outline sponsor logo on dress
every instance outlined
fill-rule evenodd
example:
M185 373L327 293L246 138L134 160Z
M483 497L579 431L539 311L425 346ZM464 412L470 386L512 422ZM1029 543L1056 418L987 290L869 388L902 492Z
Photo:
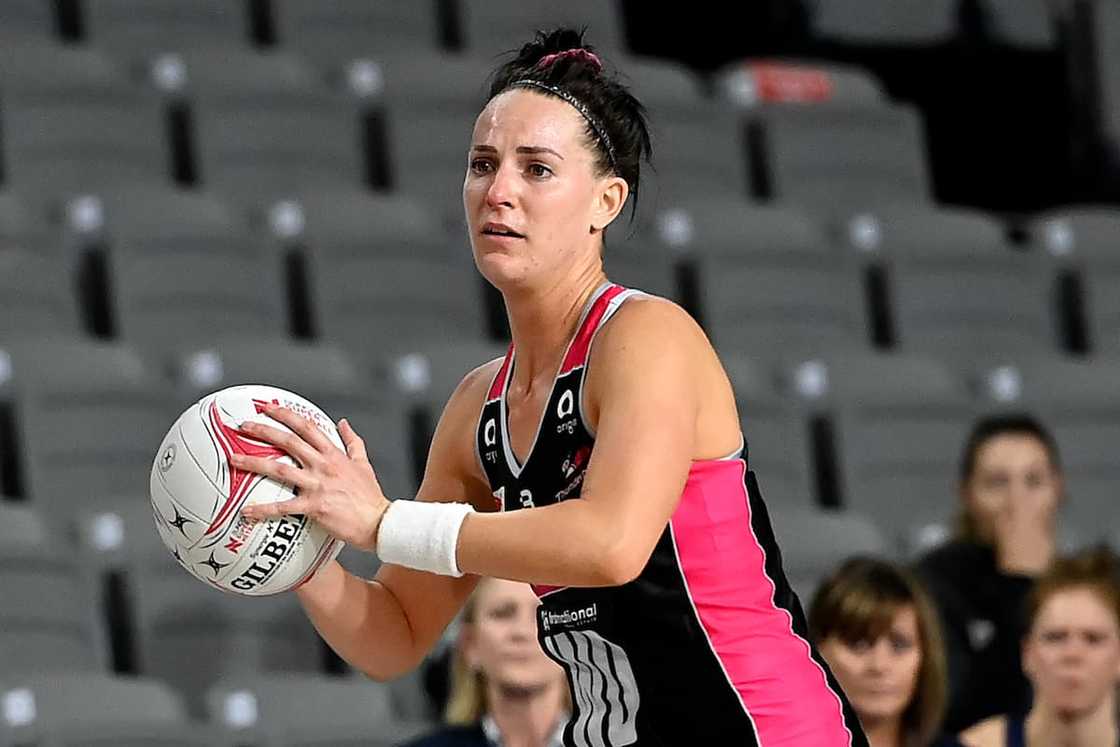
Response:
M553 626L562 626L563 628L582 627L593 624L598 618L598 610L597 603L593 603L587 607L559 610L541 609L541 625L544 631L551 631Z

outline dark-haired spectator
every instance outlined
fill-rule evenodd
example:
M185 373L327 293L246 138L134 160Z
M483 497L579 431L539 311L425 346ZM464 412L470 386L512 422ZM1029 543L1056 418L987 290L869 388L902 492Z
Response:
M956 538L922 558L917 567L940 612L949 667L949 703L945 728L955 733L991 715L1023 711L1029 702L1029 686L1021 671L1020 660L1024 604L1035 579L1047 568L1055 555L1057 510L1063 498L1063 479L1058 449L1052 435L1035 419L1026 415L1004 415L982 419L974 427L964 449L959 476L961 510Z
M860 718L872 747L927 747L933 743L940 727L946 699L946 668L938 621L925 591L910 573L886 561L872 558L855 558L846 562L817 589L809 613L809 631Z
M983 721L959 735L964 747L1113 747L1120 744L1120 730L1117 723L1117 687L1120 682L1120 594L1115 557L1103 548L1059 561L1039 581L1029 599L1029 629L1022 645L1023 667L1034 689L1034 703L1025 715L998 716Z

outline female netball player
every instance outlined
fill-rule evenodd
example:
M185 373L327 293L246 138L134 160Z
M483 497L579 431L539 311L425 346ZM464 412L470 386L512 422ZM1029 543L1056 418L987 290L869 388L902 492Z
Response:
M245 508L250 518L306 513L351 545L377 552L386 564L372 582L348 575L337 563L325 567L297 593L324 639L347 661L376 679L393 678L418 665L482 576L528 581L539 594L538 633L544 650L566 669L574 706L564 743L584 747L635 745L750 745L812 747L867 744L855 716L825 664L808 642L802 609L785 578L765 507L747 460L732 390L715 352L693 319L672 303L613 285L605 278L602 261L604 234L639 185L639 165L651 149L643 109L574 31L562 30L538 37L497 71L470 140L463 195L476 267L503 294L513 340L507 356L468 373L449 401L436 430L417 500L386 501L358 436L341 420L345 454L296 414L274 408L266 412L297 435L262 425L246 426L246 434L286 449L303 468L241 456L234 466L294 484L300 495L291 501Z

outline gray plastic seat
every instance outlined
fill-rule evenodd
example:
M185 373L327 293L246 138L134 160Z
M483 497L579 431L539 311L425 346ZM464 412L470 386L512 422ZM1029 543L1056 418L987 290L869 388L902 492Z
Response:
M681 63L669 60L643 57L620 57L611 61L620 71L624 81L649 112L654 122L671 112L702 112L706 109L715 114L716 110L702 89L700 79L690 70Z
M48 38L54 34L55 22L52 5L38 0L8 0L0 6L0 34L7 36L34 36Z
M625 42L618 5L614 0L573 0L563 3L553 3L546 0L457 0L457 7L463 46L477 54L494 55L513 50L532 40L534 31L558 27L589 28L587 40L599 50L622 50Z
M715 92L719 99L729 105L746 112L753 112L764 106L796 103L811 106L833 104L851 107L881 107L887 105L887 97L882 85L877 79L862 69L854 66L824 61L748 59L732 63L717 71L714 80Z
M464 227L462 192L472 135L478 112L459 109L448 112L439 108L411 109L397 106L386 113L386 136L392 187L420 200L432 207L448 230Z
M174 57L155 61L151 68L152 81L170 97L190 102L195 128L197 178L206 188L256 204L304 189L311 190L328 186L358 188L364 185L365 171L359 113L354 105L331 91L319 77L298 58L279 52L260 52L227 45L185 52Z
M52 524L65 525L77 508L85 508L115 496L145 494L154 451L180 410L176 396L131 349L111 344L38 340L33 343L14 343L7 349L12 363L13 412L18 461L25 491Z
M102 49L111 50L116 54L133 56L175 51L222 42L247 45L249 37L249 23L248 6L223 0L83 0L83 20L91 42Z
M789 105L768 107L756 114L752 126L756 128L756 153L763 160L759 167L766 171L765 183L755 183L760 195L787 202L802 204L824 211L844 211L870 205L925 202L930 199L924 140L919 117L912 108L899 105L884 107L850 106L830 106L812 107Z
M233 675L209 690L206 698L210 721L224 725L236 739L267 739L269 743L286 747L359 747L391 747L416 736L425 725L401 722L392 716L389 689L386 685L355 677L329 677L301 675L269 676Z
M74 293L76 285L72 265L61 257L19 249L6 249L0 246L0 341L18 336L37 336L50 335L76 337L83 333Z
M416 52L426 48L434 50L437 44L439 33L435 4L428 2L390 3L373 3L366 0L320 0L311 4L300 0L273 0L272 9L278 43L284 48L294 51L320 63L337 64L357 58L371 58L385 50L402 48Z
M893 556L897 554L889 540L879 528L872 516L852 511L841 512L801 507L772 506L770 512L774 532L782 551L782 564L788 580L806 608L820 583L846 559L854 555Z
M930 526L944 524L956 509L955 483L960 444L964 442L976 409L964 376L935 359L918 356L849 353L833 354L790 365L784 378L790 391L804 398L806 406L830 418L843 505L874 520L899 548Z
M988 38L1005 45L1019 49L1039 51L1053 49L1058 42L1058 34L1052 9L1058 5L1044 0L981 0L980 7L985 23Z
M816 504L816 492L813 482L813 464L809 441L808 422L796 400L781 393L777 388L773 361L743 353L720 350L720 358L734 390L746 446L747 467L755 472L768 506L807 506Z
M988 356L1002 352L1049 350L1057 345L1056 327L1049 310L1049 288L1034 256L1012 250L1001 224L980 212L961 209L933 209L920 205L894 206L864 210L850 215L839 229L853 255L882 263L888 270L891 309L898 345L910 352L932 352L953 358Z
M951 40L957 31L957 0L813 0L809 3L811 32L818 38L847 45L868 46L911 46L940 44Z
M157 102L132 86L122 70L93 50L31 43L0 45L0 91L5 101L0 114L4 131L3 154L5 177L12 186L32 195L48 195L98 185L143 182L159 183L169 178L169 157L163 137L162 122Z
M104 216L102 245L107 247L110 303L119 337L147 351L162 352L252 335L279 340L287 336L289 319L280 253L252 232L244 219L219 200L205 194L173 190L132 190L103 191L96 197Z
M1120 299L1113 290L1120 281L1120 259L1116 251L1116 236L1120 234L1120 211L1105 206L1091 207L1053 210L1037 218L1028 228L1033 248L1049 257L1050 265L1045 268L1047 274L1066 269L1076 269L1080 277L1090 348L1107 355L1120 354Z
M737 117L728 112L716 112L706 107L699 112L672 112L660 117L655 116L651 122L654 158L652 169L643 167L641 188L642 200L652 205L663 205L677 199L702 194L717 196L727 194L739 196L745 201L748 193L748 159L742 124Z
M305 251L316 333L362 360L375 362L428 342L484 338L483 290L465 237L448 238L427 208L401 199L337 193L321 199L301 199L307 226L300 243Z
M664 211L659 218L660 240L695 256L703 324L720 349L754 352L780 342L781 349L806 351L865 347L867 339L859 280L854 264L828 244L820 227L798 210L735 204L731 201L719 203L688 202Z
M6 671L0 683L8 727L14 739L21 744L32 743L52 747L196 747L227 744L224 737L210 726L189 721L181 697L163 683L145 678L122 677L76 672L12 676Z
M287 389L313 401L336 421L345 417L363 439L384 491L392 498L413 497L417 482L410 450L410 428L404 404L389 393L377 394L372 377L367 376L351 358L334 346L275 342L244 338L224 345L208 346L186 354L177 363L178 378L198 397L221 388L246 383L260 383Z
M5 600L0 610L0 659L4 664L4 674L38 672L104 670L108 662L105 632L99 623L98 596L94 590L94 579L76 560L74 554L61 552L63 537L47 532L43 522L32 515L5 508L0 517L19 524L5 528L5 536L0 542L0 594ZM37 533L41 537L39 542L32 541Z
M321 642L294 595L286 594L267 597L247 598L216 590L190 576L186 570L170 564L162 564L153 567L139 566L130 571L129 579L134 601L137 664L139 672L166 680L187 696L189 709L197 716L203 713L206 689L227 676L286 671L319 672L323 662Z

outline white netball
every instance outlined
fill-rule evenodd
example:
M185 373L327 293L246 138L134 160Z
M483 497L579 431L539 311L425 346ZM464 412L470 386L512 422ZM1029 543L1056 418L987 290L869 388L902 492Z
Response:
M312 576L319 567L336 557L344 544L305 516L295 515L267 520L249 520L240 513L245 505L287 500L295 495L292 487L269 478L230 467L229 456L234 453L273 458L292 465L294 461L274 445L251 439L237 429L245 421L263 422L286 431L287 427L263 414L263 407L274 402L311 419L340 449L344 446L333 422L317 405L289 391L264 385L244 385L228 388L202 398L183 413L172 426L157 451L150 477L150 496L158 533L179 564L195 577L223 591L250 596L270 595L294 589Z

